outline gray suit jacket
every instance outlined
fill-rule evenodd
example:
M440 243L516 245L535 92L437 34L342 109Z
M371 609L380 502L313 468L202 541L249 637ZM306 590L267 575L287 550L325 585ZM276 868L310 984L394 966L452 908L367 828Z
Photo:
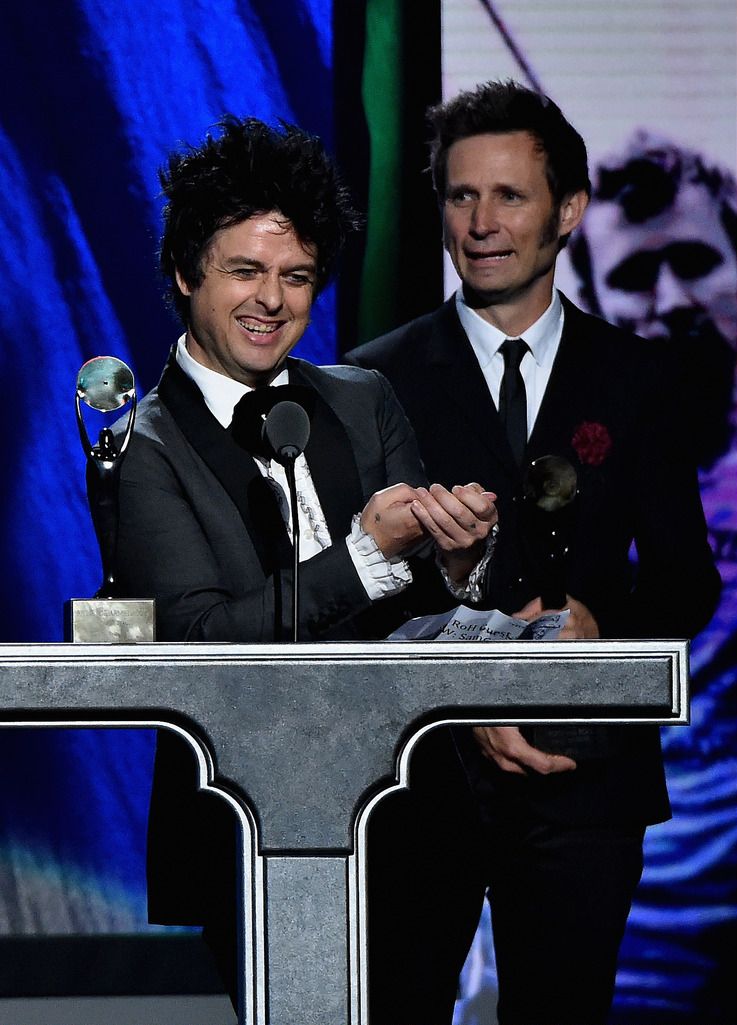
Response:
M117 575L120 596L156 598L159 640L265 642L290 635L292 550L277 506L253 459L210 414L200 392L171 356L158 386L139 405L134 435L122 469ZM418 611L452 603L430 558L411 560L416 582L403 594L371 604L344 543L353 518L374 492L394 483L422 484L426 481L411 428L386 380L379 373L350 367L318 368L299 360L289 359L290 382L314 392L310 439L305 451L333 544L301 566L300 635L305 639L380 639L411 614L410 603L416 602ZM194 762L188 749L169 731L159 733L148 837L149 918L153 922L199 924L225 931L234 907L234 825L225 805L197 792ZM95 515L95 481L90 479L90 500Z
M213 418L200 392L171 358L157 387L140 403L132 443L124 463L121 482L117 576L120 596L156 598L158 639L245 642L281 639L291 608L291 547L281 518L254 461ZM405 613L406 600L380 602L375 614L342 540L350 532L351 520L374 492L396 482L424 483L424 473L410 426L385 379L379 373L348 367L318 368L301 360L289 359L290 382L312 389L316 397L306 455L334 544L301 566L300 634L306 639L345 639L383 636Z

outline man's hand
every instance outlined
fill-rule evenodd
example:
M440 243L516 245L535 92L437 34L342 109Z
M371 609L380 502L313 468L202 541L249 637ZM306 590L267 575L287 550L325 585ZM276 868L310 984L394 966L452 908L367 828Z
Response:
M408 554L424 536L423 528L411 509L417 497L417 490L405 484L396 484L377 492L371 497L361 513L361 526L364 532L372 537L385 557L389 558Z
M544 775L569 771L576 769L576 762L565 755L551 754L543 752L529 744L522 735L518 727L511 726L474 726L473 731L474 737L485 757L495 762L499 768L506 772L524 775L529 775L529 769Z
M586 639L595 639L601 637L598 625L592 614L584 604L567 595L564 608L569 609L571 613L558 638L563 640ZM532 621L544 613L558 610L544 610L540 597L531 601L521 610L514 614L515 618Z
M499 518L494 501L497 495L485 491L478 483L472 483L464 486L457 485L449 492L443 485L433 484L430 489L418 488L416 500L412 503L412 510L418 521L434 540L440 557L452 582L457 583L465 580L484 554L486 539Z
M493 761L504 771L523 775L532 770L542 775L569 771L576 769L576 762L567 756L542 752L528 743L517 727L479 726L473 728L474 737L485 757ZM598 626L588 607L567 594L565 608L569 608L571 613L560 634L560 639L590 639L600 637ZM545 610L539 597L529 602L523 609L514 614L516 618L532 621L544 613L557 610Z

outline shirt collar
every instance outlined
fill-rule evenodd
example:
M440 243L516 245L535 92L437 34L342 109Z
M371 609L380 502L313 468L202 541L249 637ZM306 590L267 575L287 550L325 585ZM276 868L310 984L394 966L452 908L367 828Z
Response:
M537 321L524 332L523 336L536 362L542 367L551 366L562 334L564 312L558 291L554 289L550 305ZM508 336L483 318L473 309L467 305L463 297L462 289L458 289L455 296L456 307L459 318L482 369L488 365Z
M186 347L186 335L184 334L177 340L176 359L179 366L199 388L209 410L224 428L230 425L235 406L242 397L253 389L246 385L202 365L191 356ZM283 385L290 381L286 366L270 384L270 386Z

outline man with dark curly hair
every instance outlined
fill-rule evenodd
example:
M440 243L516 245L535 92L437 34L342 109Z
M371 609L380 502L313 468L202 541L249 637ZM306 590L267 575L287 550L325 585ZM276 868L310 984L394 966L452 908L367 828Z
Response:
M585 143L552 100L512 82L488 82L430 111L432 173L442 214L445 245L462 285L443 307L355 350L351 357L358 365L378 369L390 380L414 428L429 475L442 482L456 476L477 480L498 494L500 528L491 573L489 599L496 607L529 620L543 612L550 574L531 525L525 481L531 462L549 454L566 460L575 470L579 487L568 526L565 585L559 600L570 612L563 638L688 637L705 625L715 606L720 587L707 540L694 467L676 414L666 351L580 311L552 286L557 256L584 215L590 192ZM487 892L490 900L499 984L499 1025L605 1025L613 993L618 950L641 869L644 827L670 815L656 727L598 727L585 731L488 726L454 731L475 800L455 862L423 874L421 861L407 869L407 893L417 893L415 955L406 959L404 937L397 937L397 975L406 972L402 1025L450 1025L457 980ZM640 560L636 574L628 556L634 541Z
M414 600L425 600L436 579L435 553L445 573L449 603L476 592L496 515L492 497L476 485L428 489L411 430L387 382L377 373L350 367L317 367L288 355L306 330L315 296L325 284L344 238L357 222L345 190L320 141L291 126L271 127L257 120L226 117L218 137L208 137L200 147L172 155L162 180L166 203L160 258L172 301L187 328L170 355L158 387L141 401L120 485L118 581L120 597L155 597L159 640L251 642L291 639L292 579L291 515L284 469L262 442L263 416L281 399L296 401L309 413L310 439L295 465L302 572L297 635L302 641L381 638L410 615ZM233 825L223 805L195 792L193 760L171 731L159 737L149 831L149 916L156 923L202 924L233 996L236 990L236 911Z

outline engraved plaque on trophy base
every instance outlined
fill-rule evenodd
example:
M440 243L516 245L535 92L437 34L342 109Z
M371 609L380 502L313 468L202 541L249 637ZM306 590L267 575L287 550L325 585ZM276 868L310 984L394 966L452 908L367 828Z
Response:
M108 599L71 599L65 603L65 639L74 643L100 644L131 643L152 643L155 639L155 602L151 599L126 600Z

